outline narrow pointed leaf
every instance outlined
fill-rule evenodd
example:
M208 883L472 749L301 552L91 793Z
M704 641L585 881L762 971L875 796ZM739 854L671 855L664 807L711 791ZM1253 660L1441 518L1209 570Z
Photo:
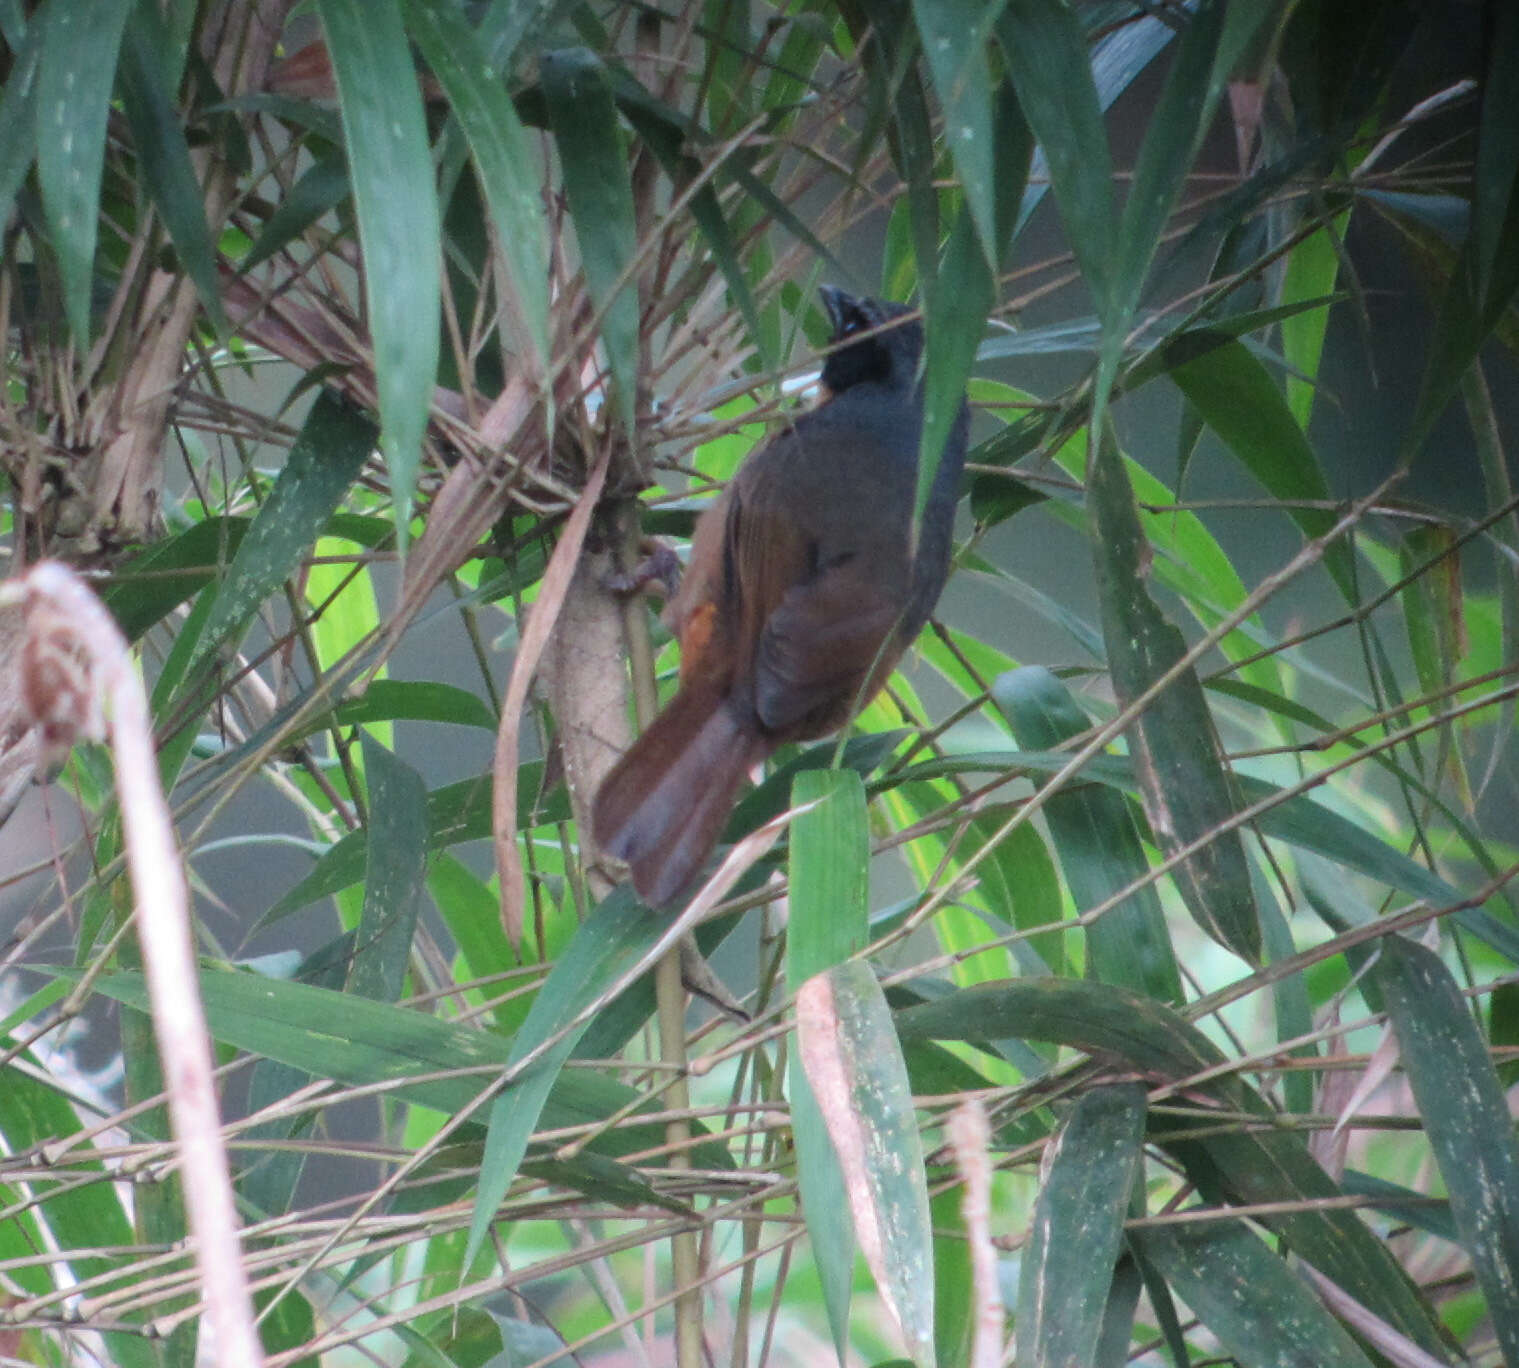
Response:
M398 1001L403 990L425 872L425 824L426 792L421 776L365 731L361 739L369 795L367 861L365 891L349 985L359 995L383 1001Z
M229 327L223 307L212 238L205 218L205 197L193 166L185 133L173 102L174 70L164 70L168 36L155 7L139 7L126 27L121 53L121 87L123 107L132 130L139 172L172 241L181 266L193 282L207 314L218 334L224 337Z
M460 1112L478 1096L483 1072L506 1068L514 1045L494 1033L456 1025L415 1010L311 985L268 979L251 974L207 970L198 981L213 1038L221 1042L354 1086L392 1083L391 1096L447 1114ZM641 1108L637 1091L609 1077L585 1069L561 1072L540 1114L545 1129L580 1126ZM639 1124L600 1132L588 1145L602 1156L634 1154L664 1141L663 1125ZM117 1001L147 1010L146 989L141 974L121 972L98 981L96 990ZM732 1168L725 1146L707 1143L693 1150L693 1162L700 1167Z
M1281 326L1282 354L1287 367L1286 392L1288 406L1299 428L1307 432L1318 389L1317 381L1329 319L1329 309L1310 307L1283 319ZM1339 215L1291 250L1283 282L1282 300L1284 307L1328 297L1336 286L1342 257L1335 243L1342 239L1350 221L1348 211Z
M1066 1120L1045 1163L1028 1244L1021 1261L1017 1327L1017 1368L1072 1368L1095 1361L1132 1190L1140 1168L1146 1100L1143 1084L1127 1083L1097 1088L1083 1094Z
M1370 1362L1343 1328L1282 1259L1246 1228L1210 1222L1192 1227L1161 1227L1132 1231L1129 1238L1216 1336L1232 1359L1245 1368L1295 1368L1310 1363L1316 1368L1370 1368Z
M860 960L849 960L809 980L798 993L797 1014L801 1058L841 1168L855 1232L879 1289L916 1363L932 1364L934 1351L933 1245L923 1154L910 1087L889 1009L871 968Z
M863 783L854 770L821 769L798 772L790 786L793 807L814 801L816 805L793 820L789 839L792 911L789 928L787 966L788 986L795 994L809 978L847 960L868 944L868 838ZM840 1160L829 1137L820 1101L798 1054L792 1054L790 1072L793 1134L796 1143L801 1201L836 1348L842 1354L848 1341L848 1319L855 1253L855 1234Z
M1464 907L1464 895L1446 880L1348 818L1302 794L1281 800L1282 788L1245 774L1238 781L1245 805L1274 804L1255 819L1262 833L1321 855L1334 862L1436 906L1456 908L1454 919L1508 958L1519 962L1519 934L1483 908ZM989 771L1022 767L1049 775L1063 768L1070 758L1063 753L1012 752L963 755L947 761L914 766L897 778L932 777L948 772ZM1096 756L1086 763L1077 782L1091 780L1137 794L1137 784L1129 760L1115 756Z
M241 261L241 269L245 271L277 254L299 235L331 211L349 195L351 188L347 166L339 155L330 153L319 157L281 198L273 213L268 217L248 253Z
M49 1184L22 1203L22 1211L9 1215L0 1227L12 1227L0 1237L9 1243L34 1220L44 1221L50 1233L47 1243L60 1251L73 1278L81 1282L92 1277L119 1274L119 1265L97 1253L73 1253L133 1244L134 1231L115 1184L105 1179L104 1166L98 1161L77 1159L79 1178L91 1173L97 1180ZM63 1138L75 1136L84 1128L62 1089L32 1071L36 1064L27 1058L28 1068L17 1067L21 1061L13 1061L0 1070L0 1130L8 1154L32 1153ZM125 1368L156 1368L163 1361L144 1333L113 1332L104 1336L108 1362ZM38 1247L23 1245L17 1252L23 1261L21 1272ZM7 1197L20 1196L6 1184Z
M630 435L635 425L638 366L639 303L633 280L624 277L633 261L637 245L634 204L616 106L605 69L597 57L584 48L543 53L539 67L541 83L562 166L564 182L590 296L601 317L601 335L615 387L618 417Z
M1137 825L1121 795L1099 786L1084 786L1050 796L1043 811L1077 912L1099 905L1141 876L1148 867ZM1101 981L1123 985L1178 1006L1184 1001L1180 975L1158 894L1152 884L1137 890L1086 927L1088 975ZM1060 680L1042 667L1028 667L999 676L993 686L993 698L1022 746L1049 751L1089 728L1090 722Z
M1323 536L1334 525L1334 514L1324 509L1291 505L1332 499L1331 492L1313 449L1266 369L1241 341L1230 340L1194 353L1200 342L1194 336L1165 348L1170 376L1196 410L1252 475L1273 495L1284 502L1285 509L1308 538ZM1347 600L1354 601L1354 577L1347 548L1337 544L1327 549L1324 563Z
M241 517L212 517L158 543L122 564L101 596L129 641L134 641L154 625L209 584L218 582L224 575L251 521Z
M83 350L90 336L90 310L109 104L123 30L132 5L131 0L70 0L51 4L37 24L42 32L36 111L37 160L42 197L62 277L67 315L78 346Z
M995 302L996 280L977 243L968 213L963 209L953 228L938 275L939 286L930 297L925 318L927 351L923 384L924 404L914 519L920 519L936 483L943 449L960 419L966 387L989 312Z
M441 236L432 161L420 91L397 0L317 0L338 89L364 265L365 298L374 353L383 449L390 477L398 542L404 551L408 536L411 502L436 379L439 343Z
M1376 970L1413 1094L1449 1195L1452 1214L1487 1304L1487 1311L1506 1360L1519 1363L1519 1155L1508 1105L1483 1039L1449 970L1432 951L1395 935L1384 940Z
M1143 695L1185 655L1185 641L1152 599L1143 580L1149 551L1117 445L1105 435L1088 469L1088 499L1097 534L1094 546L1105 643L1115 692L1125 708ZM1239 811L1241 802L1194 667L1185 670L1146 705L1128 731L1145 810L1163 852L1169 854L1208 834ZM1192 916L1216 940L1254 964L1260 957L1260 929L1241 839L1237 829L1222 832L1173 870L1173 877Z
M426 836L428 851L443 849L468 841L485 840L491 837L491 775L485 774L431 790L426 803ZM318 900L357 884L364 876L367 857L368 833L362 829L343 836L322 854L308 874L276 902L265 915L261 924L267 925ZM519 766L517 810L523 825L563 820L569 816L567 801L559 794L545 807L538 804L543 780L542 762L533 762Z
M1519 122L1514 113L1519 104L1519 8L1501 4L1495 8L1484 45L1486 59L1471 226L1457 258L1436 318L1418 401L1399 457L1409 463L1420 451L1487 337L1497 325L1519 289Z
M1112 326L1123 327L1139 302L1149 267L1164 229L1211 121L1234 59L1269 13L1269 7L1228 3L1224 0L1200 0L1187 20L1161 97L1151 113L1117 236Z
M376 430L370 420L334 393L324 390L316 399L273 488L237 548L194 657L195 662L239 636L261 604L293 574L373 450Z
M624 883L603 900L582 925L541 986L529 1014L513 1040L506 1067L513 1070L557 1035L564 1034L498 1095L490 1108L486 1143L470 1227L465 1263L469 1263L480 1249L498 1207L515 1178L532 1134L563 1067L591 1020L570 1026L586 1007L613 988L665 929Z
M1052 185L1066 230L1100 316L1107 314L1111 287L1110 274L1117 223L1112 192L1112 158L1087 51L1086 36L1074 10L1062 0L1010 0L997 25L997 35L1022 108L1047 161Z
M1218 1127L1205 1137L1191 1135L1192 1123L1153 1113L1148 1138L1168 1149L1211 1202L1289 1203L1285 1212L1262 1221L1285 1237L1292 1249L1389 1324L1444 1362L1444 1353L1437 1325L1413 1284L1385 1246L1352 1212L1322 1207L1320 1200L1340 1195L1339 1189L1310 1154L1300 1134L1270 1125L1274 1113L1262 1097L1235 1075L1223 1074L1194 1089L1228 1112L1258 1115L1262 1126ZM974 987L896 1013L902 1040L952 1039L985 1045L1008 1036L1045 1040L1099 1054L1111 1054L1144 1071L1178 1079L1213 1070L1226 1059L1217 1046L1168 1006L1116 986L1048 978Z
M441 0L405 0L407 28L444 89L467 140L526 332L525 342L537 353L530 373L545 375L549 357L548 241L536 156L503 79L504 71L492 63L461 8Z
M13 63L0 100L0 127L7 131L0 141L0 261L8 242L3 232L9 221L15 198L36 155L38 76L44 26L37 22L28 29L13 57Z
M996 190L999 150L994 139L992 74L985 47L1001 6L993 0L913 0L913 14L944 117L944 135L987 268L994 271L999 263L1001 245L997 234Z

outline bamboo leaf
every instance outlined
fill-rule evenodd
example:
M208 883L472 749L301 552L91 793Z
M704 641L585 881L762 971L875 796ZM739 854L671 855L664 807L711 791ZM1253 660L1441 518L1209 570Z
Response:
M1132 490L1115 442L1105 433L1088 470L1088 499L1096 531L1094 546L1105 641L1114 690L1124 708L1138 700L1185 655L1186 645L1179 631L1168 622L1144 586L1149 550L1135 507ZM1144 806L1162 851L1169 855L1214 831L1240 808L1240 799L1194 667L1187 669L1144 706L1128 732ZM1219 832L1207 845L1175 867L1172 875L1192 916L1209 935L1253 964L1260 959L1260 928L1243 847L1237 830Z
M817 804L793 819L789 843L792 904L787 960L788 985L795 994L806 981L857 954L868 942L868 833L862 780L854 770L817 769L798 772L791 782L792 805ZM826 1116L800 1053L791 1060L790 1081L801 1200L836 1348L842 1354L848 1341L848 1318L855 1252L855 1232L840 1158L830 1138Z
M934 1362L933 1245L922 1147L906 1071L886 1000L868 964L851 959L810 979L798 993L797 1014L800 1056L839 1163L855 1231L878 1288L916 1363ZM809 1232L815 1231L817 1216L809 1217Z
M364 265L365 298L375 358L382 445L390 477L398 545L404 551L408 539L411 498L419 467L438 366L441 244L438 205L421 96L397 0L317 0L338 89Z
M539 65L540 79L561 162L562 172L590 296L601 317L601 334L613 380L618 417L631 437L635 427L639 345L639 303L632 279L626 278L637 248L635 213L627 165L612 92L603 64L589 50L579 48L543 53Z
M1519 1362L1519 1156L1508 1106L1482 1037L1451 974L1434 953L1400 936L1386 938L1375 970L1396 1035L1402 1060L1449 1197L1452 1215L1487 1302L1487 1311L1506 1360Z
M238 638L259 606L293 574L374 448L375 431L372 422L333 392L324 390L316 399L273 489L237 546L191 664Z
M432 790L428 795L426 809L427 849L431 852L468 841L489 839L491 834L490 813L491 778L489 773ZM316 901L358 883L364 876L367 856L368 832L361 830L348 833L324 851L309 873L272 906L261 921L266 926ZM567 801L559 794L547 806L540 802L543 773L541 761L519 767L517 810L524 825L566 819L569 814Z
M1141 296L1148 271L1163 231L1209 126L1235 57L1247 46L1259 26L1270 14L1269 7L1228 3L1224 0L1199 0L1187 20L1162 93L1151 115L1117 233L1110 329L1124 331Z
M1010 0L997 24L997 35L1024 114L1048 163L1050 179L1065 227L1100 317L1108 314L1112 285L1110 276L1117 222L1112 195L1112 158L1088 56L1085 34L1073 9L1061 0Z
M995 302L996 282L992 269L987 266L968 213L963 209L952 231L935 289L929 293L925 320L927 352L923 390L924 403L914 518L920 520L937 481L943 452L957 424L964 422L965 389L989 311Z
M13 63L0 98L0 127L6 130L5 138L0 138L0 261L4 258L7 238L3 230L9 222L15 198L36 155L38 80L44 25L39 21L26 29L24 35L14 41Z
M624 883L607 896L586 920L545 979L523 1024L513 1040L506 1066L511 1070L538 1053L555 1036L561 1037L501 1091L490 1108L487 1136L468 1237L466 1264L474 1259L516 1174L563 1066L592 1020L571 1025L590 1004L611 990L665 930Z
M349 981L350 990L364 997L393 1002L401 997L415 929L425 870L425 819L426 793L421 776L365 731L362 737L362 752L369 791L367 860L364 898Z
M1311 308L1283 319L1281 326L1282 350L1287 369L1286 390L1288 406L1299 428L1306 433L1312 415L1324 343L1329 321L1328 309ZM1288 260L1282 288L1282 303L1289 306L1327 296L1334 290L1342 256L1337 247L1349 224L1350 214L1345 211L1293 248Z
M240 265L244 272L281 252L294 239L341 203L350 193L349 169L341 157L334 153L320 156L280 200L273 213L269 216Z
M993 82L985 45L1002 6L1001 0L913 0L913 14L944 118L944 135L988 271L997 270L1001 253L996 210L999 148L993 130Z
M478 1095L480 1080L460 1073L504 1070L512 1055L514 1045L496 1034L443 1021L417 1010L357 997L353 994L245 973L205 970L200 977L200 990L213 1038L237 1048L355 1086L390 1084L388 1096L449 1115L467 1108ZM561 1072L540 1113L544 1128L582 1127L643 1106L636 1091L590 1069ZM663 1143L663 1125L640 1124L603 1130L587 1143L599 1155L620 1157ZM103 978L94 986L107 997L146 1011L147 993L141 974L119 973ZM693 1163L723 1169L733 1166L724 1145L707 1143L693 1149Z
M1240 341L1228 341L1193 355L1198 340L1190 338L1170 344L1165 350L1171 378L1203 418L1258 481L1279 500L1308 538L1322 537L1334 524L1334 514L1321 508L1294 506L1333 498L1314 451L1266 369ZM1354 574L1346 547L1334 544L1325 552L1325 564L1347 601L1355 601Z
M1210 1222L1196 1226L1150 1228L1131 1232L1129 1238L1222 1343L1226 1353L1246 1368L1294 1368L1310 1362L1317 1368L1370 1368L1370 1363L1351 1338L1282 1259L1245 1227Z
M127 639L133 641L204 587L221 581L251 522L243 517L211 517L150 547L121 565L101 595Z
M535 154L499 71L459 7L441 0L406 0L407 28L447 94L453 111L466 137L516 299L516 303L533 355L529 373L546 376L549 358L548 240Z
M95 1254L72 1253L132 1244L134 1231L114 1183L104 1181L75 1182L47 1185L55 1189L25 1201L20 1212L0 1224L1 1238L10 1243L28 1226L41 1221L50 1233L46 1243L62 1252L72 1277L79 1282L120 1271L113 1261ZM62 1092L14 1061L0 1070L0 1129L8 1153L15 1155L35 1152L81 1132L81 1121ZM104 1336L110 1362L126 1368L156 1368L158 1356L144 1334L115 1331ZM80 1176L106 1177L100 1161L84 1157L78 1164ZM22 1272L38 1247L21 1242ZM43 1277L39 1292L51 1291L52 1278Z
M132 0L78 0L72 3L52 3L36 24L41 31L41 56L36 99L37 162L41 192L62 279L67 314L77 345L83 350L88 342L107 116L122 35Z
M1471 225L1452 271L1436 318L1416 408L1400 452L1400 462L1407 465L1418 454L1481 347L1519 291L1519 118L1519 14L1513 6L1498 6L1484 44L1486 59Z
M123 107L131 127L140 174L170 236L183 269L192 280L216 332L224 338L229 329L222 302L214 248L205 215L205 197L191 161L186 135L173 103L173 86L177 78L177 67L170 58L168 34L156 7L138 6L127 25L121 52L121 87Z
M1142 875L1148 867L1138 829L1121 795L1099 787L1085 787L1052 795L1043 809L1077 912L1100 904ZM1120 984L1179 1006L1184 999L1180 977L1162 907L1153 884L1136 891L1086 927L1088 975L1101 981ZM993 685L993 699L1006 718L1021 746L1050 751L1089 728L1089 721L1061 682L1043 667L1027 667L1000 676Z
M1193 1089L1228 1113L1259 1116L1261 1126L1209 1127L1205 1137L1194 1135L1192 1121L1151 1114L1150 1139L1170 1151L1211 1202L1284 1203L1284 1211L1263 1222L1283 1235L1294 1250L1369 1309L1444 1362L1444 1351L1438 1327L1412 1283L1387 1249L1352 1213L1324 1206L1323 1199L1339 1196L1339 1189L1312 1157L1299 1134L1272 1126L1273 1111L1238 1075L1222 1073ZM1018 980L960 990L934 1001L897 1012L897 1027L904 1042L945 1038L984 1045L1009 1036L1046 1040L1098 1054L1113 1054L1139 1069L1178 1079L1216 1070L1226 1059L1215 1044L1166 1005L1116 986L1047 978Z
M1068 1368L1095 1362L1131 1193L1140 1171L1146 1096L1142 1084L1128 1083L1095 1088L1083 1094L1064 1123L1045 1164L1028 1243L1021 1262L1017 1323L1017 1368Z

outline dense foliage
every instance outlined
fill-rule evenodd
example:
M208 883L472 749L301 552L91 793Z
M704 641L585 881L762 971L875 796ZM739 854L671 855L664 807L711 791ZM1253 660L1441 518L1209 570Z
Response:
M1507 1103L1519 1033L1513 737L1519 656L1519 513L1510 460L1519 277L1519 7L1401 0L926 0L576 4L557 0L0 0L0 443L13 567L52 556L86 569L143 664L161 776L196 900L200 976L260 1337L274 1364L797 1363L1084 1364L1519 1363L1519 1160ZM734 813L723 867L680 917L650 914L582 837L594 783L672 679L677 652L644 599L611 591L655 536L679 546L718 485L811 384L826 337L818 283L919 303L927 331L925 452L936 452L967 388L977 411L951 587L909 661L841 741L784 751ZM190 1365L211 1343L149 1014L114 752L31 718L90 672L64 628L0 607L0 843L9 873L0 1130L0 1348L11 1362ZM744 1015L684 1005L677 940L694 935Z

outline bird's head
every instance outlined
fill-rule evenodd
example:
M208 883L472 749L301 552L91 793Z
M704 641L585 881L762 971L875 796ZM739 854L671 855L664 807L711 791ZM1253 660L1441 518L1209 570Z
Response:
M916 311L906 305L864 297L854 297L832 286L824 286L819 293L832 326L831 342L835 349L825 359L821 379L826 390L833 396L861 383L878 382L909 390L915 382L923 344L923 331L921 321L894 322ZM861 339L851 344L850 339L857 336Z

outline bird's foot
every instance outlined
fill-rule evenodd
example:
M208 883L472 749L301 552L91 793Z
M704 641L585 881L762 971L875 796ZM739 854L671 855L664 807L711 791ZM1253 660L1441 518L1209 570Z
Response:
M628 573L612 572L602 578L603 586L610 592L621 595L632 595L652 588L665 599L671 598L679 588L683 567L673 548L662 542L651 540L642 548L645 552L644 558Z

